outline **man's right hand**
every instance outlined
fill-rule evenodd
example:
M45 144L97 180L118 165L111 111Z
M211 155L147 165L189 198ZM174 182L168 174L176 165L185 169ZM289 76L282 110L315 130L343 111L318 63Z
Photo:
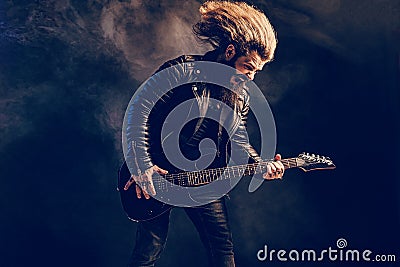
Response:
M146 170L143 174L139 176L133 175L131 177L125 185L123 190L128 190L128 189L135 181L136 185L136 192L137 198L141 198L143 194L146 199L150 199L150 194L152 195L156 195L156 192L154 186L152 177L155 171L156 172L160 174L166 174L169 172L165 170L160 168L156 165L155 165L150 168Z

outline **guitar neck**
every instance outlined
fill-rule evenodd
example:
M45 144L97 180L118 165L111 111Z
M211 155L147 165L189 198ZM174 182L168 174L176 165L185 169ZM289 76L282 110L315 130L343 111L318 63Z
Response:
M173 184L181 186L196 186L210 183L214 181L239 178L243 176L258 174L266 172L267 166L271 161L256 162L258 163L230 166L223 168L208 169L196 171L186 172L175 174L171 174L163 175L164 179ZM304 161L298 158L289 158L287 159L282 159L281 161L285 169L303 166Z

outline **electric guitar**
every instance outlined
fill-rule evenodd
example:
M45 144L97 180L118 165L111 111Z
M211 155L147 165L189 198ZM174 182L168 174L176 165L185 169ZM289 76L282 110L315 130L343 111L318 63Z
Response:
M249 175L265 173L267 168L267 164L271 161L264 161L256 163L240 165L214 169L207 169L199 171L184 172L172 174L160 175L161 179L156 179L153 176L153 182L156 192L167 190L170 185L177 185L183 187L193 187L207 184L219 180L223 180L242 177L244 175ZM136 221L144 221L152 219L159 216L173 207L152 197L149 199L141 198L137 198L135 188L137 184L133 183L128 190L124 190L124 186L130 178L131 174L125 161L118 171L118 190L120 195L123 208L129 219ZM284 166L285 170L291 168L299 168L306 172L314 170L335 169L336 167L330 158L322 156L306 153L302 153L297 157L293 158L283 159L281 161Z

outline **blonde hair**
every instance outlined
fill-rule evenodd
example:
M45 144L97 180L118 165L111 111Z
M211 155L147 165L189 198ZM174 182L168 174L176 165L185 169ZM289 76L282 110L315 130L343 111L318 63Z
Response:
M233 44L240 54L246 55L255 50L261 58L268 61L272 60L277 43L276 34L271 24L263 12L243 2L215 1L206 1L200 8L201 20L192 27L195 34L201 41L209 43L215 48L224 50L229 44Z

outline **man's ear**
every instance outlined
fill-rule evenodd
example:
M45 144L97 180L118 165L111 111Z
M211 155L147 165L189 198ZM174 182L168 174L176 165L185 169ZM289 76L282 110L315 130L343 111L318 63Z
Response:
M236 54L235 46L233 44L229 44L226 49L225 52L225 59L226 61L230 61Z

